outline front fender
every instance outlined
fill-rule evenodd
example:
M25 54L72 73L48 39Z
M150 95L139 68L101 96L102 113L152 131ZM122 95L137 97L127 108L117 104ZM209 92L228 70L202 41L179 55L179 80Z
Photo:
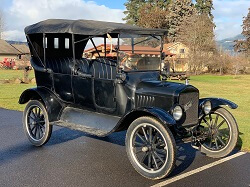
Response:
M142 107L144 108L140 108L134 109L132 110L122 117L121 118L118 123L115 131L117 131L126 130L133 121L138 118L144 116L150 116L154 117L160 121L163 125L167 126L171 126L176 124L176 122L172 116L167 112L159 108L151 107Z
M48 114L49 120L50 122L59 120L61 110L64 108L63 103L58 99L54 93L47 89L42 87L37 87L35 88L31 88L24 91L21 95L19 99L19 104L24 104L28 102L30 100L42 100L42 101L44 104Z
M171 115L167 112L159 108L144 108L143 110L148 112L152 115L158 119L165 125L169 125L171 126L176 124L176 122L172 116L173 115Z
M226 106L230 107L231 109L235 109L239 106L233 102L226 99L220 98L203 98L199 100L199 106L200 106L205 102L208 100L211 101L212 107L212 109L217 108L217 107L225 105Z
M199 116L201 117L203 115L202 106L208 99L211 102L212 108L213 109L223 106L227 106L231 108L231 109L235 109L239 106L233 102L226 99L220 98L201 98L203 99L199 99Z

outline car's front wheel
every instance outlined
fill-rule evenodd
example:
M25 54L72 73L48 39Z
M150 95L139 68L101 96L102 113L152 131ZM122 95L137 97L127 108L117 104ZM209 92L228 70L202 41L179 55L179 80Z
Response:
M167 127L165 127L158 121L154 118L150 117L141 117L132 122L127 131L126 140L126 149L128 157L131 163L137 172L143 176L150 179L160 179L166 177L172 170L174 166L175 162L176 152L176 148L175 141L171 132Z
M32 144L36 146L41 146L45 144L49 139L51 135L52 130L52 126L49 124L48 115L43 103L37 100L31 100L27 104L23 114L23 126L25 133Z
M230 112L223 108L218 108L214 110L209 114L204 116L203 116L200 121L200 126L204 130L202 130L205 135L206 133L207 138L203 141L201 143L201 152L206 154L207 156L215 158L220 158L226 156L232 152L236 145L238 137L238 127L236 121Z

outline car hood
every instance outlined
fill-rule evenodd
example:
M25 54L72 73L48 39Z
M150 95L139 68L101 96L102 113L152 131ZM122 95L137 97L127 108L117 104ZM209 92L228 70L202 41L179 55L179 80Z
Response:
M190 85L186 85L184 84L171 82L154 80L155 81L149 80L146 80L139 82L136 88L135 97L136 108L137 107L142 107L149 106L161 108L167 111L169 111L177 102L178 104L178 100L180 93L187 92L198 92L198 90L194 87Z
M190 87L190 85L186 85L184 84L171 82L163 81L157 81L153 80L155 81L143 81L138 84L136 90L137 90L136 93L138 93L150 95L171 95L173 96L177 94L182 90L183 90L188 87Z

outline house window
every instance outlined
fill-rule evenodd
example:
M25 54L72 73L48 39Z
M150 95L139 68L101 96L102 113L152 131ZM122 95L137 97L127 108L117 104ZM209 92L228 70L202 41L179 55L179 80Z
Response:
M180 49L180 53L183 53L181 54L185 53L185 49L183 48L184 49Z
M65 49L69 49L69 38L65 38Z
M57 49L59 48L59 39L58 38L54 38L54 48Z

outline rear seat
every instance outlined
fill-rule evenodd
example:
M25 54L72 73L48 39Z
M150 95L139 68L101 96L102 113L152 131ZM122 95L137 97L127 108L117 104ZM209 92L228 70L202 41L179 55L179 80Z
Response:
M80 67L80 71L87 74L92 74L95 78L106 79L115 79L116 77L116 67L115 63L109 60L105 59L87 60L89 59L83 58L81 59L76 59L76 64L79 69ZM47 67L51 69L55 73L70 74L73 66L73 58L69 57L65 57L63 58L48 58L46 59L46 63Z
M71 70L73 66L73 58L71 57L65 57L61 58L47 58L46 61L47 68L53 69L51 70L55 73L70 74L71 74Z

